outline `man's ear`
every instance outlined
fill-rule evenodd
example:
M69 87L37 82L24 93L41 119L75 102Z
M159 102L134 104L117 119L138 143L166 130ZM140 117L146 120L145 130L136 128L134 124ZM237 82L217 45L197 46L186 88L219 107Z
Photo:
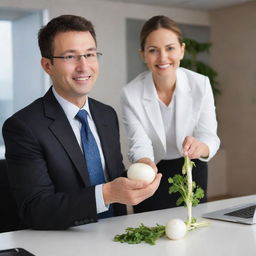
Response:
M51 61L52 60L44 57L42 57L41 60L41 65L45 72L49 74L50 76L52 72L52 65L53 65Z

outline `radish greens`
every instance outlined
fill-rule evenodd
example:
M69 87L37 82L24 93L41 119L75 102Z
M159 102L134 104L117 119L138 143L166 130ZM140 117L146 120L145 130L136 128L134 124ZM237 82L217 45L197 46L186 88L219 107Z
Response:
M187 207L188 213L188 217L186 222L187 228L188 230L192 230L199 227L208 225L207 224L207 222L203 222L197 223L197 219L192 217L192 206L197 206L200 201L204 196L204 192L203 189L198 186L192 179L192 169L195 164L194 162L190 160L188 156L184 156L184 164L182 168L182 175L177 174L173 177L168 179L168 181L171 185L169 189L169 193L175 193L177 192L181 194L176 203L178 207L179 206L184 202Z

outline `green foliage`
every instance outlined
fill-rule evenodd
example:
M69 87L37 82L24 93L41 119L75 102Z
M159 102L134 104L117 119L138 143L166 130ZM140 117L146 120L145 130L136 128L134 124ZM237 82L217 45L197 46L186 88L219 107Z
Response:
M150 227L146 226L142 223L138 228L134 228L130 227L126 228L126 233L120 235L116 235L113 240L117 242L132 244L137 244L143 242L143 241L149 244L154 245L156 240L165 235L165 226L159 225L158 224L154 227Z
M202 198L204 197L204 193L203 189L198 186L197 186L195 182L192 183L192 190L194 191L192 195L192 198L189 198L188 188L187 179L185 175L181 175L177 174L172 178L169 178L168 181L171 185L172 184L169 188L169 194L178 192L181 195L176 202L177 206L179 206L183 203L185 203L188 201L192 201L192 206L197 206Z
M201 52L208 52L209 54L210 47L213 45L210 43L200 43L192 39L186 38L183 39L184 44L185 42L186 48L187 53L192 54L197 54Z
M209 78L212 88L214 96L220 94L220 90L218 87L217 77L218 75L216 71L211 67L209 65L197 60L197 57L198 53L205 52L209 53L210 49L212 45L211 43L200 43L194 40L186 38L184 38L184 42L186 46L185 56L183 60L181 62L181 67L183 67L194 71L209 77Z
M177 193L177 191L180 195L176 203L178 207L180 205L183 203L187 206L188 216L188 218L186 222L187 230L189 231L199 227L203 227L209 224L207 222L203 222L197 223L197 222L196 218L192 217L192 206L197 206L202 198L204 197L204 193L203 189L196 185L196 184L192 179L192 172L193 166L195 166L194 162L190 160L188 156L184 156L184 163L182 169L182 175L174 175L174 177L168 179L168 181L171 185L169 188L169 193Z

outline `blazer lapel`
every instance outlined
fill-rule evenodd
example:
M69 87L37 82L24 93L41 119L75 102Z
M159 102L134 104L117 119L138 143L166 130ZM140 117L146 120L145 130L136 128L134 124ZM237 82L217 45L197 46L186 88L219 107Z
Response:
M182 144L186 135L188 135L186 133L188 125L191 125L190 122L192 114L192 104L191 89L189 85L189 82L185 74L182 70L178 69L177 71L176 90L176 114L175 118L176 126L176 140L177 146L181 153L182 149Z
M85 158L84 160L83 154L80 148L74 133L65 114L63 110L55 98L50 88L44 97L44 101L45 113L46 117L52 119L53 121L49 128L59 141L69 156L81 177L86 186L90 185L88 173L86 169Z
M146 77L145 76L144 83L143 104L148 117L155 131L159 138L164 149L165 151L166 149L166 139L163 121L159 105L158 98L153 80L151 71Z

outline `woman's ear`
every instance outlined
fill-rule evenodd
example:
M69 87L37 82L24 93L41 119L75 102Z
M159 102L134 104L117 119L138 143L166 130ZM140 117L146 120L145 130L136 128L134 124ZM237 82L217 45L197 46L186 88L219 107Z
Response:
M146 63L145 56L145 52L141 50L139 50L139 53L144 63Z
M181 46L181 56L180 60L182 60L184 56L185 52L185 48L186 46L184 42L183 42Z

